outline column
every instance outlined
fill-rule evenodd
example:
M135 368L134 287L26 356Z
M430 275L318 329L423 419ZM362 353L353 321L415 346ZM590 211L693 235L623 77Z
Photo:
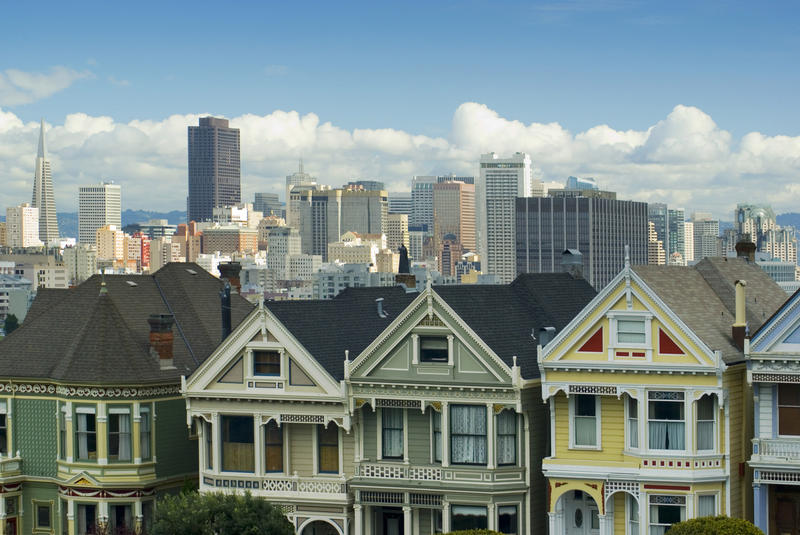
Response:
M133 507L134 517L134 528L136 533L141 533L143 526L143 522L142 503L141 499L137 499L134 503Z
M445 533L449 533L451 530L451 524L450 503L446 501L442 501L442 531Z
M362 504L353 504L354 514L354 535L363 535L363 519Z
M66 405L65 419L66 437L66 451L64 457L68 463L72 463L74 459L74 429L72 409L72 402L67 402Z
M769 523L768 510L768 500L769 488L767 485L759 484L753 484L754 500L754 524L765 533L768 533Z
M613 515L598 515L600 528L599 535L614 535L613 527Z
M221 444L220 421L220 417L218 413L214 413L212 416L212 439L213 461L213 470L218 473L221 471Z
M487 469L495 469L495 457L494 453L495 447L494 416L493 403L487 403Z
M487 512L488 530L497 530L496 505L493 503L487 503ZM518 517L522 515L518 515Z
M454 345L453 340L454 342L454 337L452 334L448 335L447 334L448 352L448 365L453 365L454 361Z
M446 400L441 403L441 430L442 452L442 460L441 464L443 468L449 467L450 451L450 437L449 414L449 404ZM449 530L445 530L446 534Z
M5 498L2 496L0 496L0 533L5 533L6 525L6 515Z
M103 528L108 525L109 517L109 504L106 500L101 500L98 504L98 513L97 511L98 519L98 524Z
M419 360L419 337L416 333L411 335L412 343L412 364L414 365L418 364Z
M199 478L199 486L202 487L203 481L203 477L202 472L208 469L205 461L206 439L206 428L202 419L197 419L198 427L198 456Z
M404 524L404 535L413 535L412 525L412 521L411 506L403 506Z
M72 499L67 499L67 515L68 531L68 535L75 535L76 531L77 531L75 523L75 511L76 505Z
M97 404L96 415L96 437L98 464L101 465L108 465L108 435L107 408L105 403L101 402Z
M262 466L263 451L264 445L263 446L264 439L263 430L261 424L261 416L255 413L253 417L254 435L254 473L257 477L263 473Z

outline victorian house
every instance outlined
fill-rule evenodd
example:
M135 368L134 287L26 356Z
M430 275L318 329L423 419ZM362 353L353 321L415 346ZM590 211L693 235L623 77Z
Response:
M423 535L473 527L486 527L510 534L542 533L546 527L544 483L539 466L547 448L548 414L541 400L536 337L545 325L562 329L596 294L586 281L564 274L523 275L510 285L431 287L418 291L402 287L349 289L330 301L268 302L253 311L200 368L186 380L183 391L187 403L188 423L201 436L198 461L201 491L250 491L280 506L300 534Z
M757 526L767 534L798 534L800 522L800 292L793 295L751 338L747 352L748 381L752 386L755 406L754 415L755 435L749 464L754 471L753 491L754 509L754 520Z
M185 404L179 393L180 378L201 364L221 339L220 282L195 264L169 264L151 276L95 276L71 290L41 290L22 326L0 342L0 532L7 534L57 534L83 535L104 527L114 532L143 529L152 519L155 498L161 493L176 490L197 477L196 446L185 424ZM232 325L237 325L254 307L236 295L232 300Z
M782 303L786 294L757 266L742 259L706 258L693 267L628 266L574 319L551 340L544 339L539 354L543 397L551 416L551 455L542 462L548 488L549 534L664 534L675 521L716 514L751 518L751 475L746 466L752 432L752 404L745 375L744 343L748 328L754 332Z

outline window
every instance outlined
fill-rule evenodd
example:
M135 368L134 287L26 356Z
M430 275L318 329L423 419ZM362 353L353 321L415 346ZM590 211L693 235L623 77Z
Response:
M646 344L646 330L645 325L646 323L644 319L619 319L616 321L617 327L617 342L620 344Z
M113 504L109 506L109 522L112 533L127 533L133 529L132 509L132 505L128 504Z
M403 458L403 409L393 408L386 408L381 409L382 429L382 458Z
M515 411L507 410L503 410L497 417L497 465L511 465L516 464L517 426L517 416Z
M7 411L6 400L0 400L0 455L4 456L8 456L7 431Z
M685 520L685 496L650 496L650 535L664 535L671 525Z
M714 398L710 395L704 395L701 399L697 401L697 450L714 450L715 437L715 405Z
M127 461L131 461L131 426L129 409L125 408L110 408L108 418L108 460Z
M66 417L67 405L61 405L59 409L59 458L63 460L66 459L67 449L67 440ZM0 446L4 445L5 440L0 441Z
M486 420L486 406L452 405L450 409L450 446L451 464L466 464L485 465L487 461Z
M716 515L716 495L698 495L698 508L697 517L714 516Z
M628 413L627 417L628 447L631 449L636 449L639 447L638 432L638 400L632 397L629 397L627 407Z
M279 376L281 371L280 358L280 353L276 351L271 351L253 350L253 367L254 375L267 376Z
M223 471L254 472L254 427L253 418L248 416L238 416L224 415L220 416L222 451L222 458L221 462Z
M453 505L451 508L451 531L478 529L486 529L488 525L487 518L487 508L479 506Z
M445 363L449 362L448 342L446 337L420 337L420 362L428 362Z
M151 448L152 440L151 438L152 434L152 423L150 407L142 406L140 409L140 453L142 460L150 460L152 456Z
M685 450L684 396L683 392L649 392L648 422L649 432L649 448L659 450Z
M48 503L34 502L35 510L35 521L34 530L44 530L49 531L52 526L51 511L51 505Z
M628 527L628 535L639 535L639 502L631 495L627 495Z
M505 534L510 534L515 535L519 533L518 526L518 521L517 506L513 505L509 506L498 506L498 532Z
M213 441L212 426L210 423L203 421L203 431L205 438L205 445L206 467L207 469L212 470L213 468Z
M432 422L433 444L433 457L435 462L442 462L442 445L441 422L441 413L434 410L432 410Z
M573 445L580 447L595 447L598 445L597 438L597 399L595 395L581 394L573 396L574 409L573 428Z
M793 436L800 435L800 385L796 384L778 384L778 434L785 436Z
M265 472L283 472L283 431L273 419L265 427Z
M332 423L327 426L318 425L318 471L321 473L339 473L339 452L338 427Z
M77 531L78 535L85 535L95 532L96 524L96 504L78 504L77 509Z
M443 533L443 524L442 509L432 509L432 534L439 534Z
M93 408L80 407L76 410L77 426L76 431L77 453L77 459L82 460L97 460L96 425L96 416Z

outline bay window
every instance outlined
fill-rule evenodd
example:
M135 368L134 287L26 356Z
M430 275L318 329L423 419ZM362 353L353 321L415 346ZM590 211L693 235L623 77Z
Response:
M395 408L381 408L382 434L382 458L387 459L399 459L403 458L403 437L404 429L403 422L404 418L403 409Z
M627 410L627 429L628 447L631 449L636 449L639 447L638 432L638 400L632 397L628 397Z
M517 415L515 411L509 410L503 410L497 417L497 465L511 465L516 464L517 432Z
M76 410L76 417L77 423L75 437L76 440L77 460L97 460L96 416L94 407L78 407Z
M598 400L595 395L587 394L578 394L571 397L573 413L572 424L573 422L573 445L579 447L594 447L598 446L597 436L598 412L597 410Z
M648 392L648 412L649 448L657 450L685 450L685 417L684 396L683 392Z
M650 535L664 535L670 529L671 525L686 520L685 507L685 496L657 496L650 496Z
M778 434L784 436L795 436L800 435L800 384L778 384Z
M713 450L715 441L715 405L714 398L710 395L704 395L701 399L697 401L697 450Z
M464 464L485 465L487 461L487 435L486 406L452 405L450 409L450 452L452 464Z
M131 461L131 428L130 409L126 408L110 407L108 417L108 459L118 461Z
M265 427L265 437L264 441L265 447L265 472L283 472L283 431L274 420L270 420Z
M244 416L220 415L222 457L221 462L223 471L254 472L254 422L252 416Z
M317 442L318 446L318 469L319 473L326 473L339 474L339 442L338 437L339 435L338 428L335 424L331 423L326 426L322 425L318 426Z

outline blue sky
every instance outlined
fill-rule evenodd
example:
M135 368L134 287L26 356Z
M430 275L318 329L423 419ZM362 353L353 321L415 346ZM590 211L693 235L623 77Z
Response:
M778 212L797 210L800 198L800 2L642 2L623 0L520 2L202 2L0 2L0 208L29 199L39 117L46 117L58 210L74 210L79 185L112 178L122 184L124 208L183 209L186 195L186 127L206 113L227 117L242 131L242 178L245 201L256 191L283 192L283 177L295 169L297 158L304 156L307 170L333 186L354 178L384 179L390 190L406 190L412 175L450 172L475 174L479 153L494 150L502 155L521 150L531 154L538 179L560 183L569 175L592 176L624 198L665 202L691 210L709 210L728 220L736 203L748 200L773 204Z

